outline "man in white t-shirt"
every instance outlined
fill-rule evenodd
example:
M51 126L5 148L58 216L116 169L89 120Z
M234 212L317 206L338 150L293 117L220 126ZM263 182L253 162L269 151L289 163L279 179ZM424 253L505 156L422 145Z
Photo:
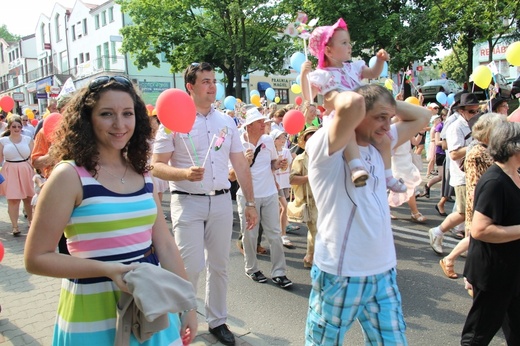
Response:
M317 131L307 142L306 149L309 156L309 181L319 212L313 266L311 270L312 288L310 295L306 329L306 345L342 345L345 334L357 319L361 325L367 340L374 344L406 345L405 326L401 305L401 300L396 281L396 258L387 199L384 166L382 156L372 144L381 142L385 136L391 136L392 148L401 145L428 124L431 114L426 108L395 100L389 91L380 85L372 84L360 87L354 92L341 92L334 97L335 116L327 125ZM366 186L360 188L354 186L343 154L350 139L354 134L360 151L362 162L369 174ZM352 113L366 113L361 122L353 121ZM392 125L390 120L395 115L403 120Z
M259 112L255 107L247 111L244 127L246 131L240 136L244 148L253 150L253 157L250 165L256 209L263 229L263 234L268 240L270 247L270 254L272 266L271 275L272 281L284 289L290 287L293 283L286 277L286 264L281 235L279 209L278 191L273 171L277 169L288 169L287 159L279 158L276 149L273 138L265 133L265 123L266 117ZM241 187L237 193L237 205L240 218L246 275L256 282L263 283L268 280L258 267L257 252L257 244L259 225L255 225L251 230L246 230L245 213L247 204Z

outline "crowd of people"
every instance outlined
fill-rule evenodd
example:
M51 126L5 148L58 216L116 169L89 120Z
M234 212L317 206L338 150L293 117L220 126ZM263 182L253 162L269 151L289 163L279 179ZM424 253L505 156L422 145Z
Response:
M0 160L5 181L0 186L0 194L6 196L13 237L19 235L20 203L27 218L28 235L25 247L25 265L29 272L63 279L54 332L54 345L113 344L123 331L117 322L120 293L132 293L124 277L138 268L138 263L149 263L190 282L195 294L201 273L205 272L205 316L210 331L223 345L235 345L235 338L227 323L228 268L233 224L233 198L237 204L240 223L239 247L244 255L244 275L260 284L269 280L259 268L257 256L268 251L260 245L264 237L269 245L271 281L285 290L291 286L283 247L294 247L288 236L288 206L306 207L307 249L301 265L310 269L311 288L305 332L306 345L342 345L347 332L355 321L360 322L367 344L407 345L406 328L396 276L397 260L393 238L391 208L407 203L411 222L426 223L426 217L418 210L416 198L432 198L431 187L442 181L441 196L434 209L446 219L428 232L431 249L442 256L444 234L462 224L461 242L438 262L444 275L455 280L454 261L460 256L467 256L463 278L474 301L461 334L462 345L486 345L501 327L509 345L519 344L520 278L520 221L513 208L520 199L520 124L507 121L507 103L498 97L483 106L472 92L460 92L447 110L432 102L424 106L411 104L377 83L364 85L362 79L378 77L389 55L380 49L374 67L351 61L350 35L342 18L334 25L315 28L309 40L309 50L319 61L315 71L309 61L302 65L301 81L304 103L280 107L275 103L261 107L238 103L234 110L221 111L215 101L216 81L214 68L206 62L190 64L184 72L185 87L196 108L195 122L188 134L169 131L145 105L131 81L123 76L100 76L58 104L62 119L52 136L37 127L30 129L26 116L11 115L0 138ZM148 345L189 344L197 334L197 319L194 309L164 313L169 325L144 339L132 332L132 343ZM283 118L289 109L301 109L306 123L299 134L290 136L284 128ZM161 206L162 193L170 189L172 230L168 228ZM444 204L454 196L455 209L448 215ZM428 180L422 188L421 172L425 168ZM313 101L318 94L324 103L318 107Z

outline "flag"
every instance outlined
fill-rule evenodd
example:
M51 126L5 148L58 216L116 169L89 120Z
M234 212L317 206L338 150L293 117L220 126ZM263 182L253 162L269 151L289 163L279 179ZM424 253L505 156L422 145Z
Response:
M76 91L76 89L74 85L74 83L70 77L69 77L64 84L58 96L59 99L60 97L71 93Z

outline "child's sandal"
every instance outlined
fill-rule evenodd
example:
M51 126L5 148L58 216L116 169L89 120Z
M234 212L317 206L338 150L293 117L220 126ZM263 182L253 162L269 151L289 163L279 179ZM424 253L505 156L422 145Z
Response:
M356 187L361 187L366 185L366 180L369 178L368 173L365 169L360 167L357 167L351 170L351 177L352 181Z

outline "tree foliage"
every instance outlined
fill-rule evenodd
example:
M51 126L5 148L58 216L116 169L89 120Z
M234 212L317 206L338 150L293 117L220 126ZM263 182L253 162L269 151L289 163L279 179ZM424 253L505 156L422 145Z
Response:
M144 68L150 63L159 67L158 55L164 53L166 59L172 66L172 72L180 71L193 62L209 62L224 73L227 84L226 88L227 94L241 95L242 76L253 71L260 70L270 73L289 73L282 68L291 46L290 40L277 38L277 34L283 30L287 23L288 16L283 14L287 8L284 0L278 1L276 6L253 0L227 0L219 1L197 0L116 0L122 7L122 11L131 17L133 24L122 29L123 41L122 50L131 54L139 68Z
M10 33L6 25L5 24L1 26L0 27L0 38L2 38L7 42L12 42L17 41L19 40L19 36L15 35Z

